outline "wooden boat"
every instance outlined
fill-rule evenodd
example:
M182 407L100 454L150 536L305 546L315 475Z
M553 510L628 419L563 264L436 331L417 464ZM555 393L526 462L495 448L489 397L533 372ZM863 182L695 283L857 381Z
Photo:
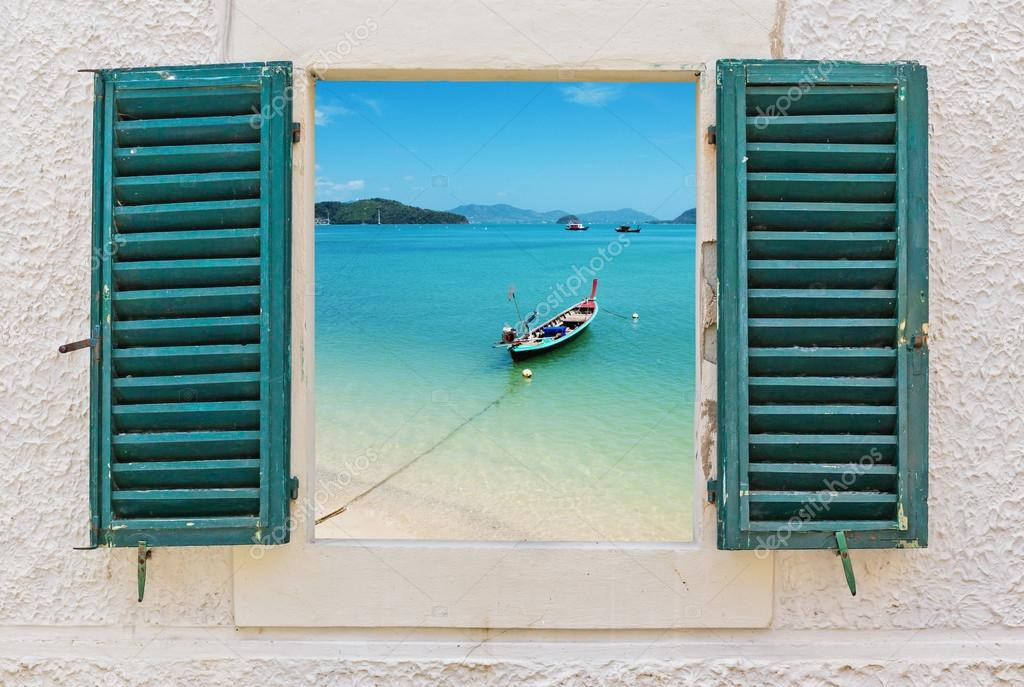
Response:
M597 315L598 305L595 299L598 280L593 279L591 295L521 336L511 327L505 327L502 344L507 347L513 360L518 361L564 346L582 334Z
M567 224L565 228L568 231L586 231L589 227L585 225L578 221L572 221Z
M620 225L615 231L619 233L639 233L641 230L639 226L634 228L629 225Z

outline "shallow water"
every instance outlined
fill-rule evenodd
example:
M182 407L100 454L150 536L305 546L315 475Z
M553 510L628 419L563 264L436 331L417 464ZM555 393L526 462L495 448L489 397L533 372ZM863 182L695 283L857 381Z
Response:
M368 538L680 541L692 539L694 352L694 226L649 224L640 234L616 234L611 226L594 225L586 232L566 232L558 225L496 225L412 226L317 226L316 231L316 395L317 515L348 505L345 511L318 526L317 536ZM506 292L514 283L523 315L535 308L555 313L589 294L591 269L597 271L600 312L588 330L564 348L515 364L504 349L493 348L502 326L517 321ZM533 379L523 379L523 368L531 368Z

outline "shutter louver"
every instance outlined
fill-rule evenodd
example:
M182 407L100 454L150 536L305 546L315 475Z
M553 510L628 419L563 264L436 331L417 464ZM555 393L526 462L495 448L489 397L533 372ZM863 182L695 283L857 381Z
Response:
M115 546L280 543L288 540L289 265L291 156L290 63L264 63L102 71L96 74L94 190L94 295L93 326L101 345L94 356L93 382L92 493L94 543Z
M867 65L828 62L722 61L718 71L719 297L719 543L722 548L836 548L835 532L845 532L850 547L925 546L927 345L913 348L914 336L927 333L926 96L924 69L915 64Z

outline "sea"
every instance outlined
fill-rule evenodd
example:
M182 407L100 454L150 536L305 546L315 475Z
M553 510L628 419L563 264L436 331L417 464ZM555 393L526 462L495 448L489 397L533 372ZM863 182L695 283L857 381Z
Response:
M690 541L693 536L695 349L695 227L691 225L644 225L640 234L617 234L613 225L592 225L586 232L569 232L559 225L319 225L315 227L315 397L317 485L314 496L319 522L315 533L322 538L505 541ZM502 328L537 310L539 322L586 297L596 276L599 313L587 331L559 350L516 363L498 346Z

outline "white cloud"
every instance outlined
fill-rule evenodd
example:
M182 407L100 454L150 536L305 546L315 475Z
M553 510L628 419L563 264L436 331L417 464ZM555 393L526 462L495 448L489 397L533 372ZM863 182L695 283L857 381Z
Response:
M407 175L402 177L403 181L410 183L414 182L416 178L412 175Z
M352 110L342 105L325 103L315 108L315 124L318 126L323 126L332 122L335 117L352 114Z
M378 100L372 98L358 97L356 98L363 103L372 110L378 115L382 114L382 109L380 104Z
M326 177L318 177L316 180L316 187L319 195L338 194L346 194L352 191L356 191L364 189L365 185L365 181L361 179L356 179L338 183Z
M616 85L587 83L582 83L578 85L568 86L561 89L565 99L569 102L590 107L602 106L620 97L622 93L621 87Z

